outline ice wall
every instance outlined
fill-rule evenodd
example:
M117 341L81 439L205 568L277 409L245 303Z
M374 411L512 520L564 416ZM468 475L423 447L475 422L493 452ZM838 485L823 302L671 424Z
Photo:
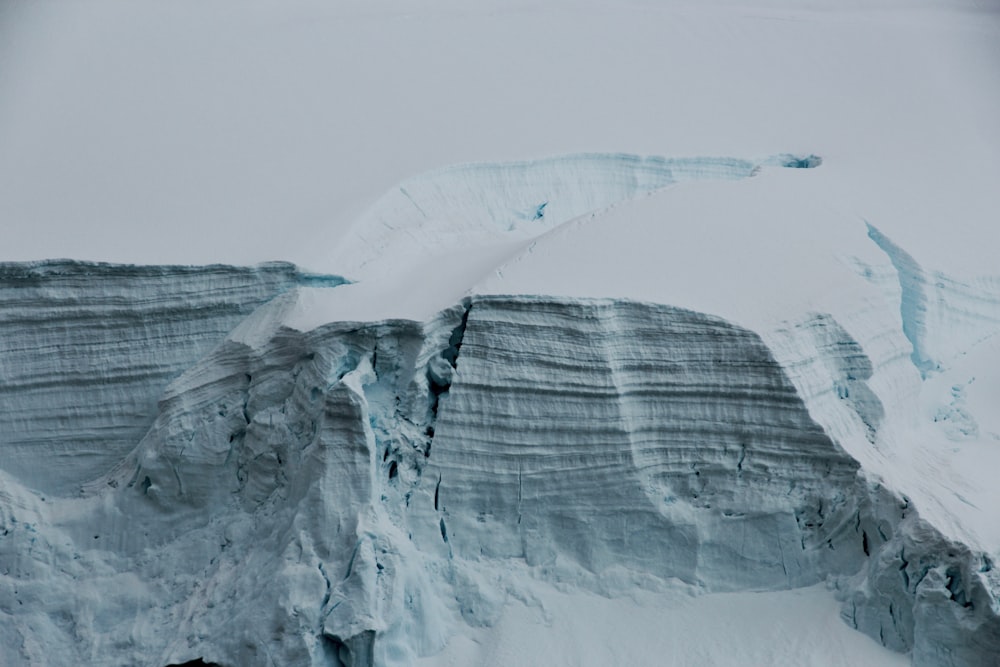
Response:
M291 264L274 263L248 269L224 266L189 267L109 265L68 261L47 261L23 264L0 264L0 433L4 469L32 487L54 493L74 493L83 482L104 472L134 446L156 416L156 401L166 384L216 345L257 306L298 284L339 284L341 279L305 275Z
M989 556L942 536L910 503L872 480L814 419L791 379L758 335L712 316L670 307L616 300L576 300L533 297L475 297L425 322L332 323L306 333L280 327L264 341L233 334L168 386L151 427L136 448L78 498L47 497L4 472L0 548L0 639L16 664L177 664L198 659L218 664L404 665L441 650L450 635L496 622L508 596L530 599L531 578L608 595L680 584L703 592L788 589L823 581L838 585L845 600L845 621L898 650L913 650L914 665L987 665L1000 646L995 574ZM870 370L859 347L842 338L836 368L863 384ZM863 394L856 408L877 428L878 406ZM843 335L828 321L826 336Z
M836 447L811 418L793 388L757 335L712 317L678 309L623 302L562 303L548 299L476 299L469 318L457 380L443 403L436 428L433 462L439 516L455 556L519 559L562 576L599 575L615 567L690 583L712 591L798 587L816 582L830 572L854 571L862 554L861 541L853 529L856 508L849 497L859 469L856 462Z

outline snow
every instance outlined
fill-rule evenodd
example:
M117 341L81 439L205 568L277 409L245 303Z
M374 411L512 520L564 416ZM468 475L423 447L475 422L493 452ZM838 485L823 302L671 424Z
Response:
M643 228L634 230L622 214L608 211L636 198L644 199L678 184L746 179L789 160L809 160L809 156L773 156L754 160L734 157L666 159L617 154L590 154L519 163L485 163L457 166L416 177L393 189L359 218L336 251L341 259L333 263L357 281L347 289L310 291L286 319L286 325L305 330L334 319L372 321L400 317L422 320L473 292L492 292L489 281L477 286L477 279L504 273L509 263L519 263L550 235L558 256L534 263L543 275L529 274L526 280L496 286L501 291L581 296L614 296L671 302L658 277L661 262L672 260L657 244L647 245L646 267L640 264L632 239L671 236L671 245L690 262L696 256L684 249L683 230L685 224L641 213ZM692 210L689 215L715 220L729 233L733 212L742 209L727 189L721 210ZM588 219L598 214L605 220L602 238L587 238ZM629 271L603 269L609 258L629 258ZM574 266L594 267L578 276ZM730 252L717 255L720 263L733 256ZM740 222L754 235L753 223ZM690 302L706 307L694 294ZM674 194L656 199L677 201Z
M996 467L1000 462L1000 269L1000 188L1000 10L980 0L568 2L278 2L10 1L0 5L0 206L6 262L64 257L126 264L5 264L0 272L0 423L0 663L172 664L200 658L222 664L642 664L989 665L1000 648ZM185 265L276 261L297 263L242 269Z
M786 593L733 593L694 597L676 593L656 596L638 593L631 599L611 599L585 593L568 594L543 585L537 587L538 598L531 606L514 601L497 624L499 632L473 631L470 636L457 638L439 655L416 664L455 667L478 664L487 667L514 664L582 666L614 664L656 664L670 667L694 664L716 667L738 664L823 666L908 665L906 656L891 653L873 641L857 642L849 628L837 619L837 608L823 587L813 587ZM519 642L497 642L497 635L519 637ZM663 604L663 597L670 597L669 605Z

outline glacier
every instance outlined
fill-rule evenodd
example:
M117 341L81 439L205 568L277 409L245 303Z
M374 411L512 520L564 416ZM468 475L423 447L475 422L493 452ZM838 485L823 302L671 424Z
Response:
M360 218L341 262L349 279L306 273L286 263L256 267L143 267L62 261L3 265L3 453L0 492L0 636L8 664L408 665L463 662L460 639L506 627L512 607L551 613L561 595L591 595L610 602L650 594L663 600L804 591L839 600L841 625L878 641L860 650L900 652L914 665L989 665L1000 652L1000 541L989 528L995 514L956 510L956 503L986 504L972 489L926 483L935 460L910 463L920 476L900 473L899 459L927 457L936 447L1000 439L958 386L947 405L926 398L935 382L963 374L962 359L994 350L1000 325L1000 279L985 275L972 280L925 268L871 223L839 221L835 231L851 241L837 258L813 267L842 281L834 290L788 290L766 308L747 303L766 280L786 280L769 263L715 299L690 291L706 310L642 299L642 290L602 275L586 254L618 252L694 198L700 211L721 200L752 220L757 205L772 213L785 170L807 158L664 160L613 155L451 168L402 184ZM416 267L437 269L449 286L418 305L378 300L388 281L406 295L395 261L416 239L427 248ZM480 247L473 273L460 262L441 268L440 255ZM635 255L636 276L664 272L662 248L652 268ZM920 448L908 440L938 425L945 427ZM478 263L491 253L507 256L490 272ZM788 205L790 226L803 220L800 202ZM692 271L678 260L673 281ZM867 659L896 665L888 652ZM574 252L576 263L552 257Z
M984 0L584 0L163 2L159 0L0 1L0 665L274 666L732 665L994 667L1000 654L1000 493L1000 272L997 267L1000 160L1000 11Z

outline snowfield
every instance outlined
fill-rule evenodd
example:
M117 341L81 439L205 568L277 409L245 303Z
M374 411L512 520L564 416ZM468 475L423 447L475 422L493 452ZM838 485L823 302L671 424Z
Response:
M0 665L409 665L835 665L994 666L1000 659L1000 264L1000 7L977 1L478 2L213 2L8 0L0 11L0 487Z

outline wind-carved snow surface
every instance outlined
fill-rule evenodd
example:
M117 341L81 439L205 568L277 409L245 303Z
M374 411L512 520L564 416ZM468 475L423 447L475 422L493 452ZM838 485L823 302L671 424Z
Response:
M259 288L261 270L142 269L102 268L103 279L79 283L68 305L62 280L90 269L72 263L58 273L29 266L36 292L3 315L20 346L0 359L42 405L72 404L83 386L99 385L100 402L117 406L119 375L100 370L61 381L51 376L50 360L27 351L65 347L99 367L119 327L106 281L142 302L147 272L162 278L154 293L196 304L215 299L196 323L190 311L153 311L140 318L149 333L122 339L114 349L135 359L135 395L161 392L158 405L103 416L102 431L115 443L134 438L135 448L109 447L104 475L74 469L76 421L27 415L11 391L0 474L0 641L11 664L178 664L199 659L221 665L393 665L486 662L460 639L500 633L524 607L549 620L560 594L619 601L642 595L777 595L824 586L841 601L842 629L858 629L859 653L819 655L824 664L899 663L887 649L908 654L912 665L992 665L1000 651L1000 541L972 519L953 505L954 489L927 474L940 442L978 447L993 432L977 406L976 383L958 384L966 359L980 359L1000 333L1000 281L993 277L962 280L925 268L876 228L842 221L850 252L830 265L843 290L819 291L806 310L777 301L780 316L754 319L722 300L704 309L586 293L599 267L585 261L556 268L585 294L502 292L573 239L627 237L631 224L676 224L675 199L755 197L789 167L815 167L819 157L786 155L762 160L640 158L614 155L457 167L407 181L363 216L342 250L351 284L281 269L280 279ZM484 248L496 264L443 268L433 256L417 270L440 268L456 284L425 303L430 313L411 318L405 298L373 305L364 300L411 274L391 263L416 247L446 256L467 245ZM934 404L939 379L952 383L946 407ZM212 287L232 279L243 288L212 296ZM89 317L108 323L108 329L72 326ZM734 305L755 283L730 286ZM204 338L204 347L176 347L191 335ZM399 285L402 295L437 285ZM32 311L45 326L24 324ZM531 663L530 651L509 659Z
M573 218L682 182L700 180L735 180L753 176L763 165L810 169L822 163L818 156L782 154L757 161L734 158L677 158L647 157L624 154L585 154L511 163L483 163L453 166L412 178L384 196L354 224L335 256L335 264L356 277L371 275L370 264L407 263L423 255L435 255L510 238L531 238Z
M823 162L818 155L779 154L757 160L711 157L679 158L647 157L624 154L584 154L520 162L459 165L416 176L383 196L353 224L333 253L332 264L356 282L347 289L335 291L315 290L300 294L300 303L282 320L291 327L312 328L331 318L368 321L397 317L424 319L469 294L477 278L501 271L504 263L530 247L534 240L629 201L650 196L681 183L743 180L757 175L765 167L814 168Z

